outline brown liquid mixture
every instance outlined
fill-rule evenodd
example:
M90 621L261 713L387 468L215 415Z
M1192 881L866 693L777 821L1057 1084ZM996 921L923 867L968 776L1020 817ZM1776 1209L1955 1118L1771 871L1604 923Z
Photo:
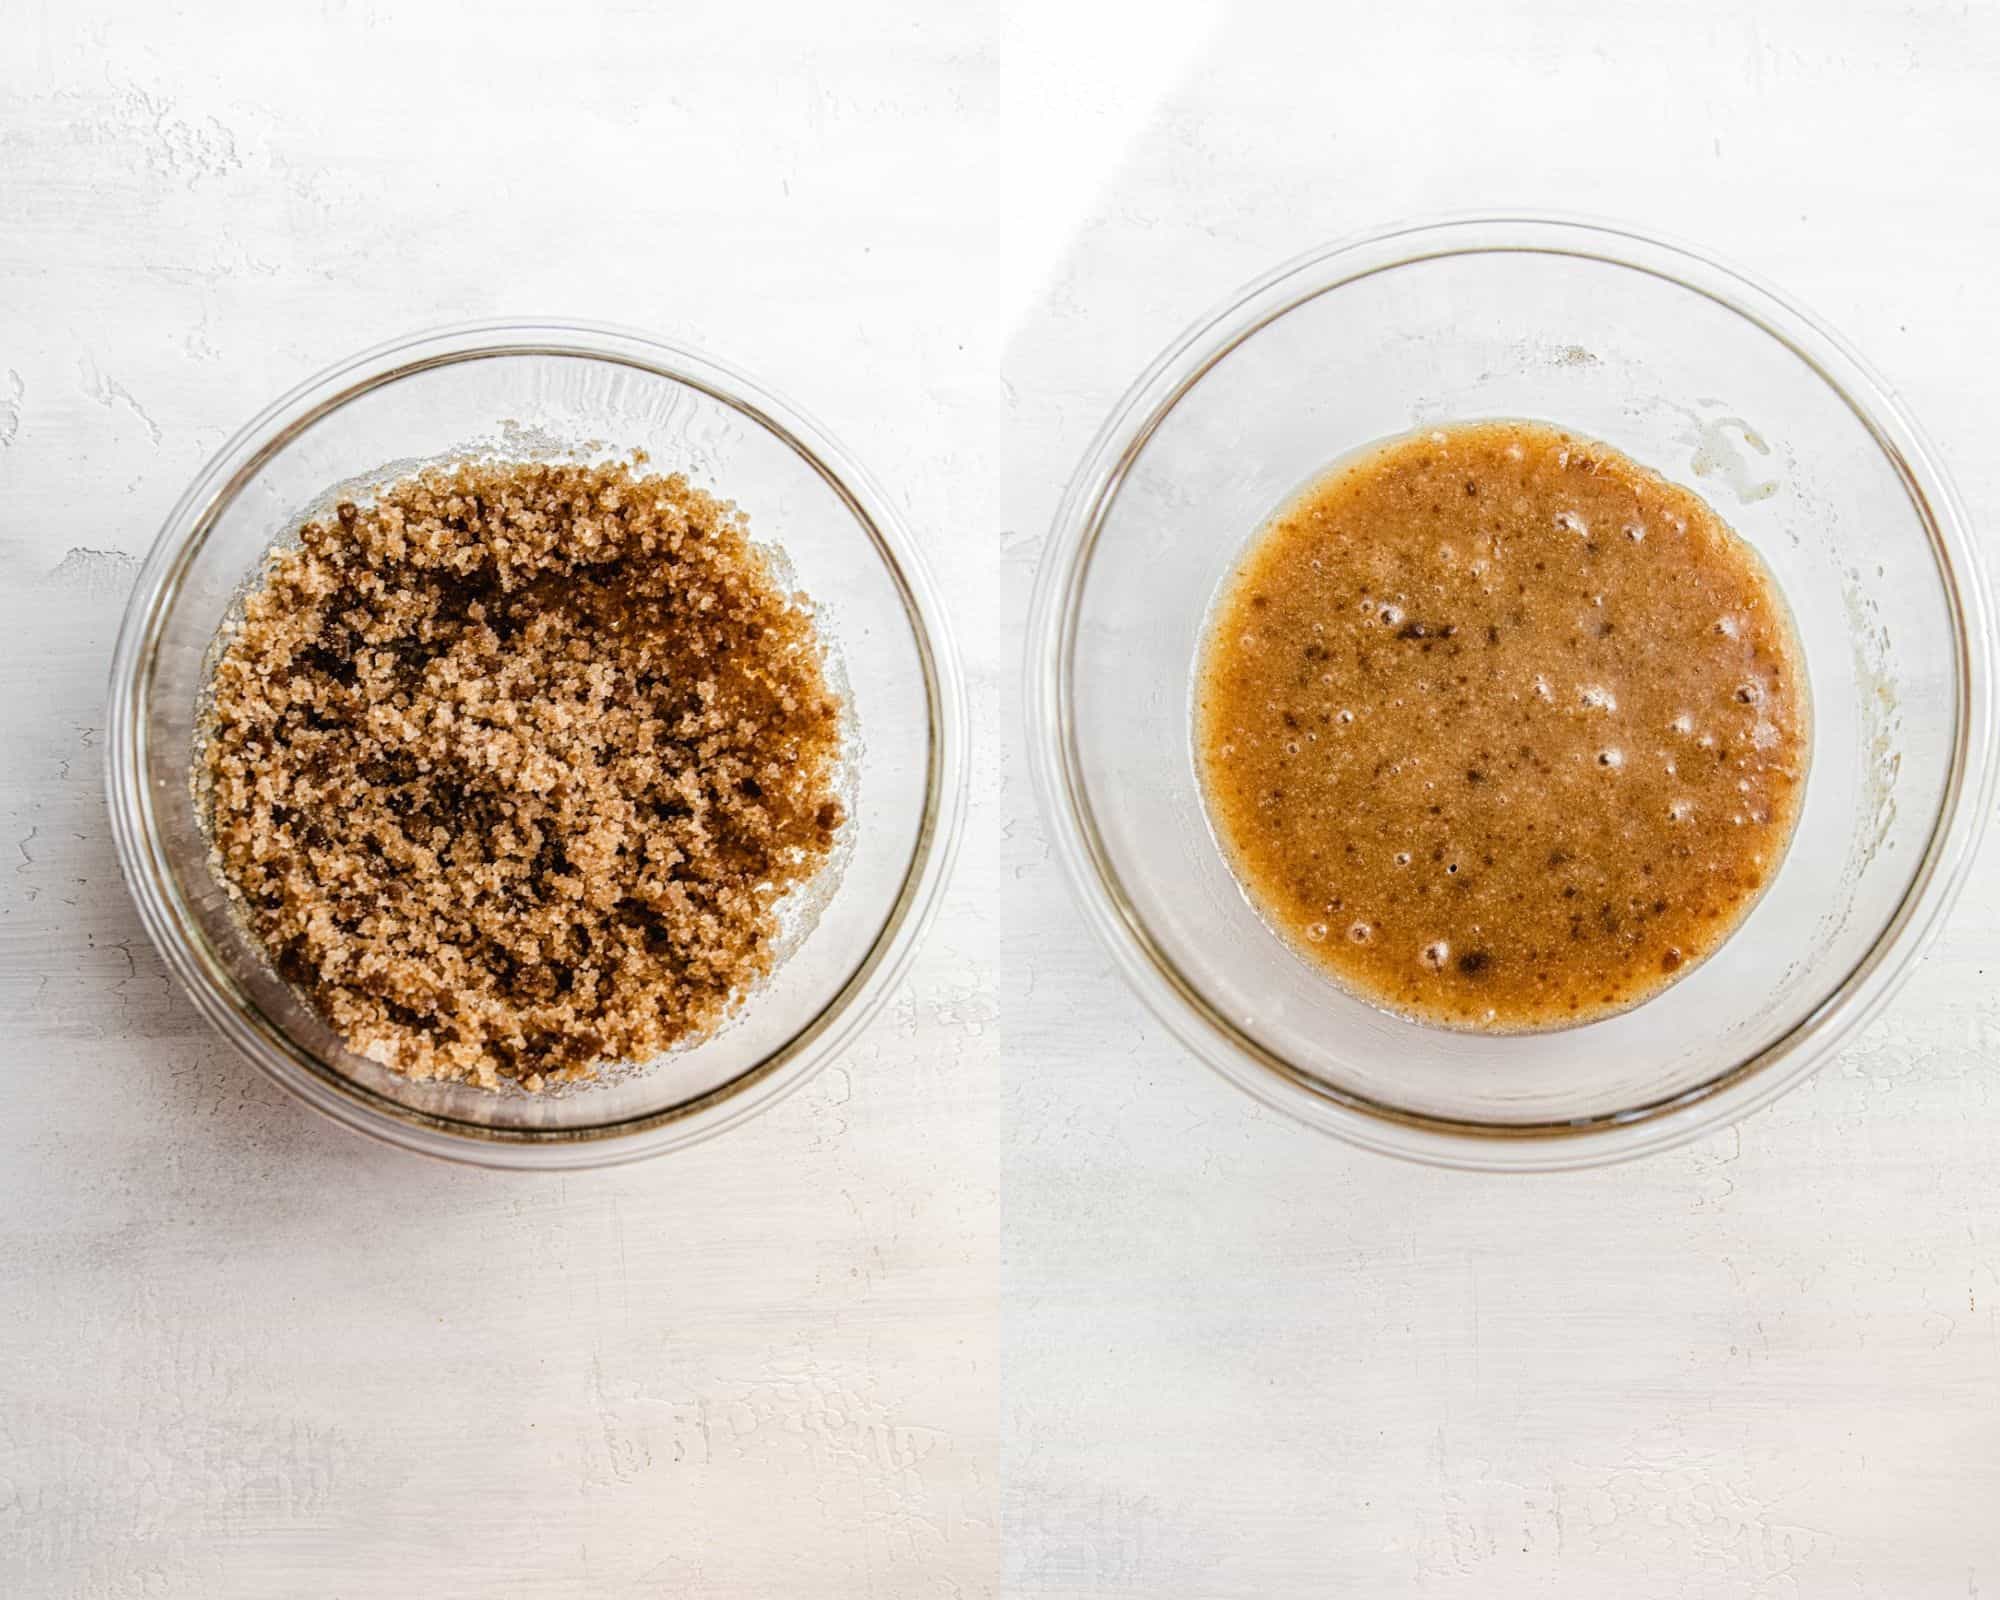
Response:
M1397 439L1339 467L1292 503L1259 535L1222 592L1208 629L1196 689L1196 750L1211 820L1238 875L1268 920L1320 966L1367 999L1431 1024L1507 1033L1569 1026L1635 1005L1682 976L1726 941L1777 869L1797 818L1810 749L1803 661L1784 602L1758 558L1703 501L1608 447L1541 424L1488 421Z

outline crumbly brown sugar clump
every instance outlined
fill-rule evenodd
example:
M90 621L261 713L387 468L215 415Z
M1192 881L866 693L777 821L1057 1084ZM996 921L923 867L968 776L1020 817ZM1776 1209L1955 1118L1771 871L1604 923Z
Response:
M277 968L358 1052L415 1077L542 1085L588 1075L596 1063L643 1060L716 1029L745 988L773 966L778 901L826 863L845 813L836 792L841 717L809 609L779 586L734 509L676 477L641 476L624 464L479 463L427 470L303 529L298 547L275 553L215 671L212 726L202 755L217 864Z

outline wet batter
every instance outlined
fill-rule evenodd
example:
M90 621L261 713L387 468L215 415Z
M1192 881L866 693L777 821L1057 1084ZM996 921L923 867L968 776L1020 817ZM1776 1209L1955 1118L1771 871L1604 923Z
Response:
M1810 748L1803 662L1786 606L1758 557L1702 500L1604 445L1541 423L1482 421L1403 437L1345 462L1288 506L1255 540L1215 603L1195 684L1195 752L1212 824L1239 877L1268 921L1333 976L1375 1003L1434 1024L1503 1033L1569 1026L1638 1004L1688 972L1728 939L1776 871L1797 820Z

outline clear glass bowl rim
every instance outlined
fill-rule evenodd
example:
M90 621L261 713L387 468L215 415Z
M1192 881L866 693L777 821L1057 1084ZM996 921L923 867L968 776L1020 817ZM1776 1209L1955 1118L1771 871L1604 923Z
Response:
M1199 1058L1263 1103L1356 1145L1428 1164L1473 1170L1548 1171L1596 1166L1672 1147L1757 1109L1799 1082L1889 1002L1935 937L1970 868L1995 784L1990 597L1964 506L1934 450L1892 389L1840 336L1774 288L1698 248L1624 223L1555 213L1481 213L1416 218L1311 249L1249 283L1183 332L1127 389L1085 452L1059 504L1036 580L1027 631L1024 676L1031 768L1052 845L1084 917L1146 1006ZM1781 1039L1680 1094L1605 1117L1523 1125L1461 1121L1415 1113L1315 1079L1236 1029L1163 954L1123 892L1091 818L1069 705L1078 606L1093 547L1125 473L1173 405L1238 344L1297 306L1360 279L1433 259L1497 252L1567 255L1641 271L1711 299L1776 338L1836 392L1898 471L1927 527L1954 623L1958 682L1952 770L1919 867L1895 914L1841 984Z
M119 862L151 940L208 1021L241 1053L285 1090L354 1131L418 1153L492 1167L570 1170L634 1161L682 1148L730 1128L797 1089L834 1058L892 993L936 911L958 847L966 803L966 713L962 677L944 606L908 527L870 474L824 428L765 384L699 350L623 326L561 319L491 319L427 329L373 347L329 365L264 408L208 461L170 512L141 569L117 636L109 683L107 795ZM784 1044L709 1093L666 1111L560 1131L492 1128L402 1107L352 1081L291 1039L230 977L189 916L159 838L147 783L144 710L159 633L181 582L220 511L273 454L338 407L405 377L463 360L548 355L605 361L663 377L705 394L773 434L830 486L864 530L901 596L924 666L930 737L924 816L900 890L871 946L836 994Z

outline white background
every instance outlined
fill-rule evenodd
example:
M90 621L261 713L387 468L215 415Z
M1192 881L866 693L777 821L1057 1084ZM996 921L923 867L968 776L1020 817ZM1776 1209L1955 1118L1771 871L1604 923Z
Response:
M1684 1151L1601 1173L1522 1181L1431 1172L1355 1153L1266 1113L1191 1062L1119 988L1048 863L1021 756L1015 664L1028 585L1062 480L1122 387L1165 341L1242 280L1322 239L1423 211L1511 206L1602 212L1692 238L1777 281L1856 340L1928 423L1980 520L1999 499L2000 13L1982 5L1338 4L1301 8L915 8L377 3L234 7L16 2L0 12L0 1344L0 1596L29 1598L530 1596L1354 1596L1905 1600L2000 1594L2000 998L2000 859L1989 849L1945 938L1886 1020L1776 1108ZM116 875L101 799L103 672L134 561L206 453L278 390L365 343L437 321L519 313L610 318L701 344L765 376L827 422L899 496L939 572L968 663L981 742L958 885L903 992L843 1062L755 1124L648 1167L557 1180L448 1169L373 1147L298 1110L209 1036L145 942Z

